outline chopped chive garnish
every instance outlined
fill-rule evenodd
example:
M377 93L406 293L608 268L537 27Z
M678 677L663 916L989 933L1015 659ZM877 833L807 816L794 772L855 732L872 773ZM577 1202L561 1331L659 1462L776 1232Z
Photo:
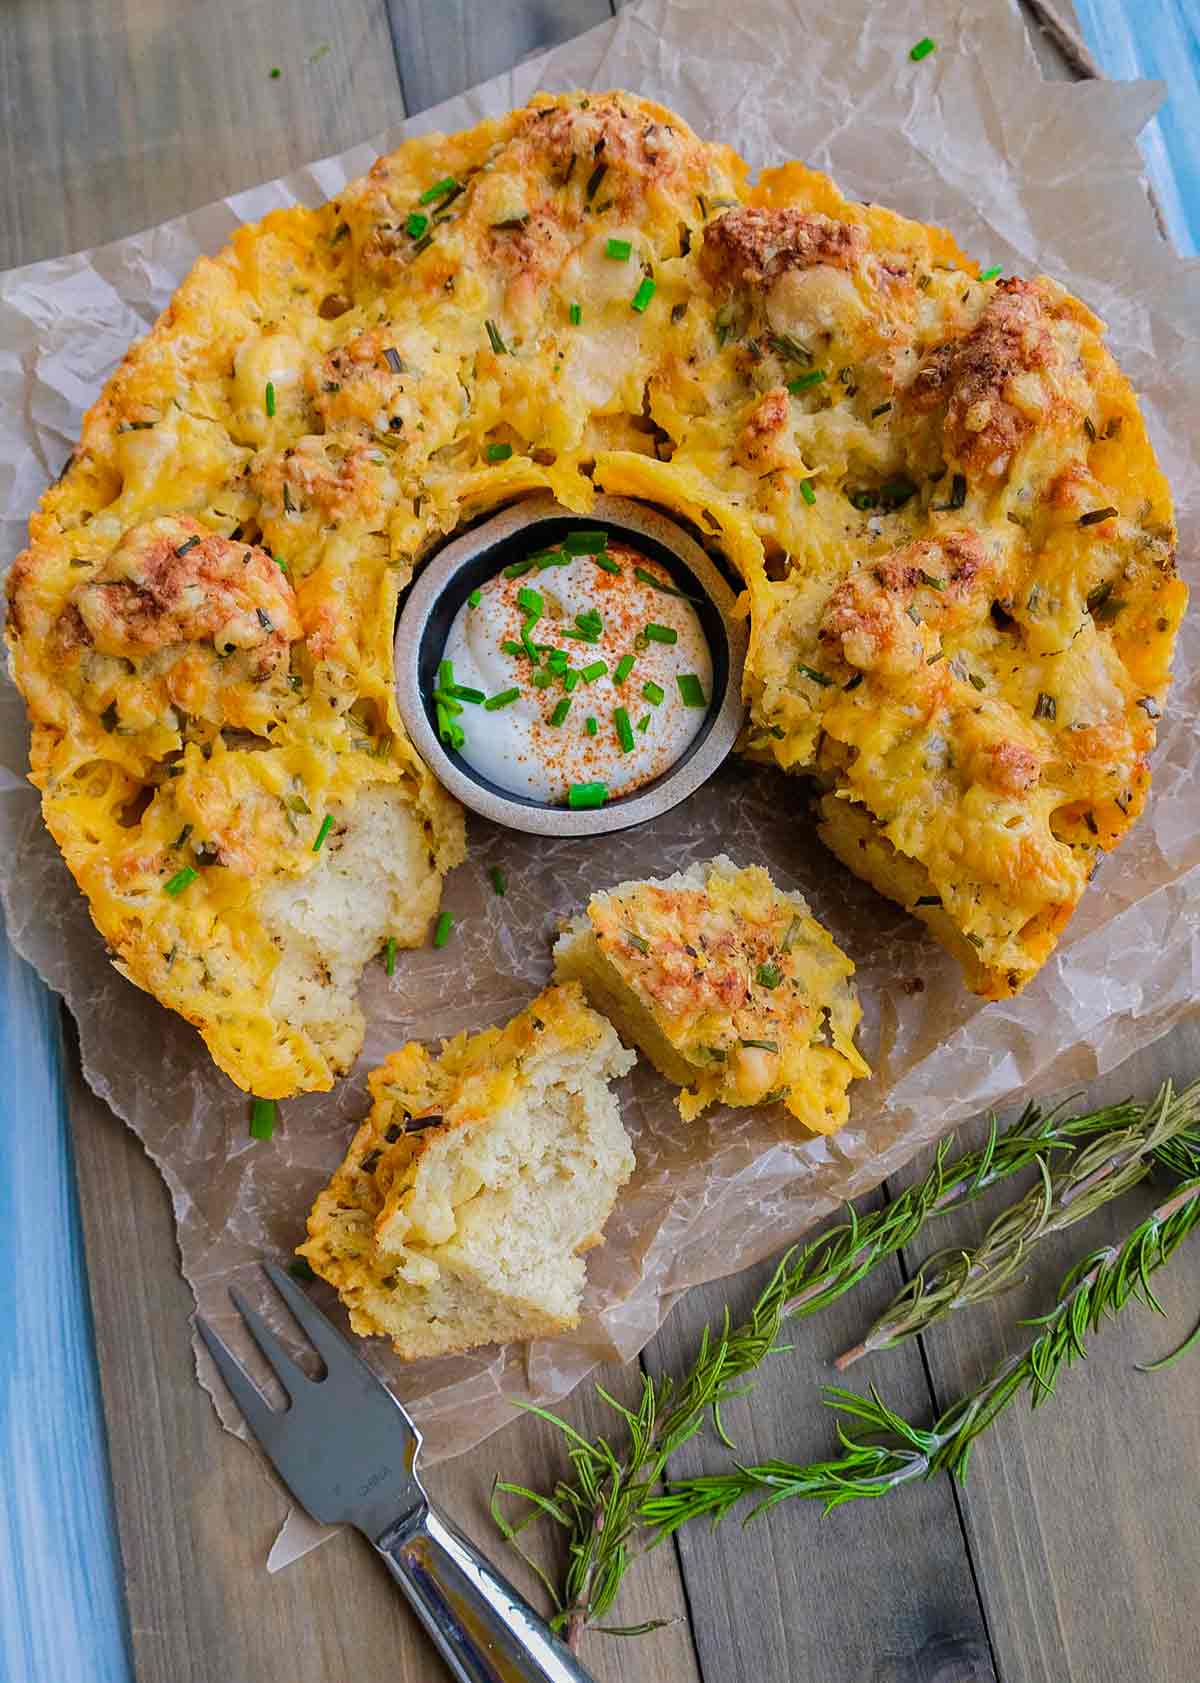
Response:
M567 532L562 541L562 547L569 555L600 555L608 546L608 533L602 530L580 529Z
M574 810L599 808L605 803L608 794L607 785L602 782L589 782L570 785L568 792L568 807Z
M610 260L625 261L630 257L632 248L630 241L626 239L610 238L606 241L605 254Z
M539 656L536 647L532 642L527 628L522 630L520 641L524 652L532 664L535 668L540 664Z
M1079 517L1078 525L1083 526L1089 526L1117 516L1119 512L1117 508L1112 506L1106 506L1086 513Z
M644 313L656 290L656 282L649 277L644 277L631 301L631 308L638 313Z
M569 307L569 320L572 325L576 326L580 325L582 318L582 308L579 303L573 302Z
M384 965L386 975L390 976L394 975L397 944L395 936L389 936L386 943Z
M164 892L173 897L177 896L193 882L199 875L198 871L190 866L185 866L171 877L164 885Z
M451 749L460 749L465 741L464 732L451 716L449 708L444 702L438 701L436 705L436 715L439 739ZM457 704L451 704L458 710Z
M942 902L941 897L936 895L924 895L917 898L914 904L917 907L930 906L941 906Z
M459 185L454 177L445 177L424 191L419 197L418 202L423 205L432 203L444 197L455 189Z
M624 931L626 941L640 953L644 955L648 954L650 949L649 942L639 934L630 930Z
M415 211L409 214L406 223L406 230L411 238L418 239L422 237L428 228L429 218L421 212Z
M494 321L490 318L485 321L485 327L493 352L497 355L508 354L506 345Z
M551 670L543 669L533 673L531 680L535 688L542 689L550 687L555 682L555 673Z
M249 1128L250 1137L259 1140L268 1140L273 1136L277 1115L277 1106L274 1100L259 1098L253 1098Z
M503 652L512 656L521 656L524 652L522 645L518 642L509 639L503 641L500 646Z
M1034 719L1055 721L1057 710L1055 698L1045 692L1039 692L1033 711Z
M539 651L544 654L547 666L553 674L564 675L568 667L568 657L566 651L558 648L542 645L537 645Z
M544 570L550 567L562 567L570 564L571 557L560 549L553 549L540 552L532 558L538 571Z
M822 687L828 687L833 681L828 675L816 669L801 663L797 663L796 670L803 676Z
M985 681L981 676L971 671L968 675L969 681L975 690L981 692L985 689Z
M911 48L909 55L911 61L915 63L921 61L935 51L935 43L930 37L924 37Z
M489 875L496 896L504 897L506 893L507 881L503 869L498 865L490 868Z
M872 409L871 414L872 419L878 418L892 409L893 405L891 401L885 401Z
M553 726L560 726L565 720L570 710L572 704L569 698L563 698L556 705L549 717L549 724Z
M470 592L467 598L468 607L476 608L480 605L481 599L481 592L478 588Z
M798 394L823 382L826 378L825 370L813 369L787 382L787 390L794 395Z
M334 820L331 814L326 814L322 821L312 848L314 854L320 850L333 826Z
M638 722L636 727L638 731L644 734L647 731L651 721L651 715L647 713Z
M486 699L484 703L485 710L494 711L506 706L520 697L520 690L516 687L511 687Z
M778 1043L770 1040L743 1038L738 1042L742 1047L761 1049L776 1054L779 1050Z
M437 680L439 688L447 689L454 684L454 674L452 661L444 659L439 662Z
M632 751L634 744L632 728L627 710L623 707L618 707L614 713L614 721L618 740L623 751L628 752Z
M174 552L178 558L182 558L193 548L202 541L198 535L193 534L180 545L176 547Z
M587 182L585 190L585 199L590 203L598 189L607 171L607 164L601 160L594 168Z
M919 569L919 575L922 583L928 587L940 591L945 589L946 583L945 579L928 573L923 569Z
M810 478L800 481L799 486L800 494L807 505L811 506L815 505L816 499L815 489Z
M433 938L433 946L440 949L446 945L453 923L453 915L447 911L442 911L438 918Z
M707 702L700 679L696 674L691 673L677 675L677 682L681 697L685 706L698 708L707 706Z
M544 607L544 599L539 591L528 587L522 587L517 594L517 603L530 619L526 629L530 631L540 618Z
M620 564L610 557L604 554L596 554L593 558L598 566L603 570L612 574L619 574L622 570Z
M645 637L650 641L666 645L675 645L678 640L678 633L675 629L653 622L648 622L643 629Z
M580 676L579 672L572 670L567 670L562 677L563 688L568 693L572 692L576 687Z
M763 963L758 966L756 972L756 980L760 986L770 989L776 988L782 980L782 972L774 963Z
M656 707L664 700L665 692L662 687L652 680L647 680L643 686L642 693L643 697Z
M265 388L265 410L268 418L273 418L276 413L276 394L273 382L267 381Z
M503 577L510 579L520 577L532 570L535 564L533 557L509 564L503 570Z
M269 79L279 79L282 74L281 68L276 66L271 68L269 71Z
M603 660L598 660L582 668L580 675L584 681L590 683L607 674L608 670L607 663Z
M487 445L485 452L486 459L490 462L500 462L509 459L513 453L512 444L505 442L496 442Z
M635 662L635 656L626 653L619 661L614 671L614 680L617 685L624 683L633 669Z
M485 700L485 693L473 687L455 684L448 693L456 700L478 705Z
M603 630L603 621L597 610L589 609L575 616L575 629L566 631L563 635L578 636L587 641L597 641L602 634Z
M634 575L642 582L665 594L672 595L688 601L695 601L700 599L689 595L672 584L662 580L646 569L639 567L634 567Z
M462 713L462 707L458 699L448 691L439 688L434 690L433 694L435 702L440 704L440 708L448 716L453 716Z
M585 722L585 730L589 736L596 736L598 732L598 722L594 716L588 716Z
M1002 272L1002 265L995 265L981 272L978 278L981 282L985 282L990 281L998 277Z

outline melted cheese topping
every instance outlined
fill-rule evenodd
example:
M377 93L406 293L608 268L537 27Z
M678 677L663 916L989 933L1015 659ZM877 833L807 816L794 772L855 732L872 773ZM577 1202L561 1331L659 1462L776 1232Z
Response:
M792 163L749 185L744 164L653 103L616 93L551 97L460 134L411 139L326 206L276 211L197 264L152 332L130 352L86 417L73 462L43 500L9 581L11 666L33 718L32 770L46 820L118 961L137 982L195 1022L233 1079L270 1094L328 1085L344 1063L269 1004L281 951L262 914L269 894L326 868L313 842L323 818L378 788L410 815L435 876L462 856L462 817L410 749L394 707L391 649L397 594L430 546L495 505L542 487L584 515L597 488L656 501L694 523L744 574L751 623L746 750L822 780L822 835L848 864L915 911L964 962L970 985L995 996L1020 988L1043 962L1099 860L1141 811L1185 588L1174 575L1172 509L1132 392L1103 346L1101 322L1049 279L982 282L946 233L845 199L827 179ZM184 864L198 873L183 892L166 892ZM415 938L397 909L394 938Z

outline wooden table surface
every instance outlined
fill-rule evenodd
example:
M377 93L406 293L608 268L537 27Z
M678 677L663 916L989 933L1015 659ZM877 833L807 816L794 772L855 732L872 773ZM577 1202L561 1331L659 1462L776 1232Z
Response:
M1033 1415L1020 1403L977 1448L965 1489L943 1479L883 1503L855 1505L826 1520L798 1503L747 1529L692 1527L632 1572L618 1610L622 1623L666 1616L668 1628L635 1640L590 1636L584 1656L599 1681L847 1683L1195 1683L1200 1512L1194 1500L1200 1436L1193 1364L1142 1377L1132 1365L1172 1347L1200 1306L1200 1242L1174 1260L1162 1286L1166 1323L1138 1310L1095 1342L1086 1371L1067 1375L1058 1400ZM610 15L608 0L90 0L7 0L0 44L0 266L109 239L341 148ZM74 1137L136 1677L152 1683L434 1683L440 1666L386 1576L357 1535L345 1534L272 1579L261 1569L286 1501L218 1422L194 1378L189 1343L190 1293L177 1272L168 1195L137 1141L84 1087L68 1052ZM1029 1284L997 1310L982 1308L887 1358L878 1373L892 1402L914 1418L929 1417L988 1370L1013 1340L1017 1315L1045 1302L1068 1257L1125 1229L1139 1204L1137 1195L1038 1257ZM830 1425L816 1398L833 1353L853 1340L914 1259L904 1257L848 1301L792 1329L793 1354L776 1359L728 1422L745 1456L805 1458L828 1450ZM541 1484L559 1459L555 1434L531 1419L429 1476L434 1495L494 1553L499 1548L485 1509L493 1473ZM686 1296L643 1359L649 1372L679 1371L726 1300L746 1304L762 1270ZM1089 1091L1089 1101L1149 1090L1167 1073L1183 1079L1200 1069L1200 1031L1183 1027ZM581 1392L564 1412L585 1433L599 1424L595 1404ZM944 1244L979 1231L986 1208L938 1235ZM711 1452L702 1442L678 1457L680 1471L702 1468ZM634 1390L637 1372L607 1375L618 1395Z

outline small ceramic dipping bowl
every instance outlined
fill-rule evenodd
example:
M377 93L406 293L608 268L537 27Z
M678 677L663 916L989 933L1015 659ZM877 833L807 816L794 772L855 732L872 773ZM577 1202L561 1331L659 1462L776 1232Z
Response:
M728 755L743 721L741 686L747 643L746 623L734 617L735 593L717 565L687 532L655 508L628 498L599 496L587 516L574 515L547 493L522 499L453 540L422 567L403 604L394 643L398 707L413 744L444 786L469 808L516 831L547 836L591 836L630 828L670 810L705 782ZM498 788L439 740L432 697L437 669L452 623L469 593L530 552L557 545L570 530L602 528L661 563L680 589L692 597L712 655L712 694L703 727L683 755L658 778L599 807L582 810L544 803Z

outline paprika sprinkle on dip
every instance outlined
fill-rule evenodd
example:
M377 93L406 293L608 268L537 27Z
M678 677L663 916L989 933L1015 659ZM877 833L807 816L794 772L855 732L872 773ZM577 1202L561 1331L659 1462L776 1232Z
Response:
M445 740L474 771L505 792L548 804L566 804L572 786L603 785L609 798L632 792L667 772L682 756L704 727L713 681L711 651L692 602L661 563L601 531L568 532L557 546L532 550L474 590L453 621L439 665L433 700Z

